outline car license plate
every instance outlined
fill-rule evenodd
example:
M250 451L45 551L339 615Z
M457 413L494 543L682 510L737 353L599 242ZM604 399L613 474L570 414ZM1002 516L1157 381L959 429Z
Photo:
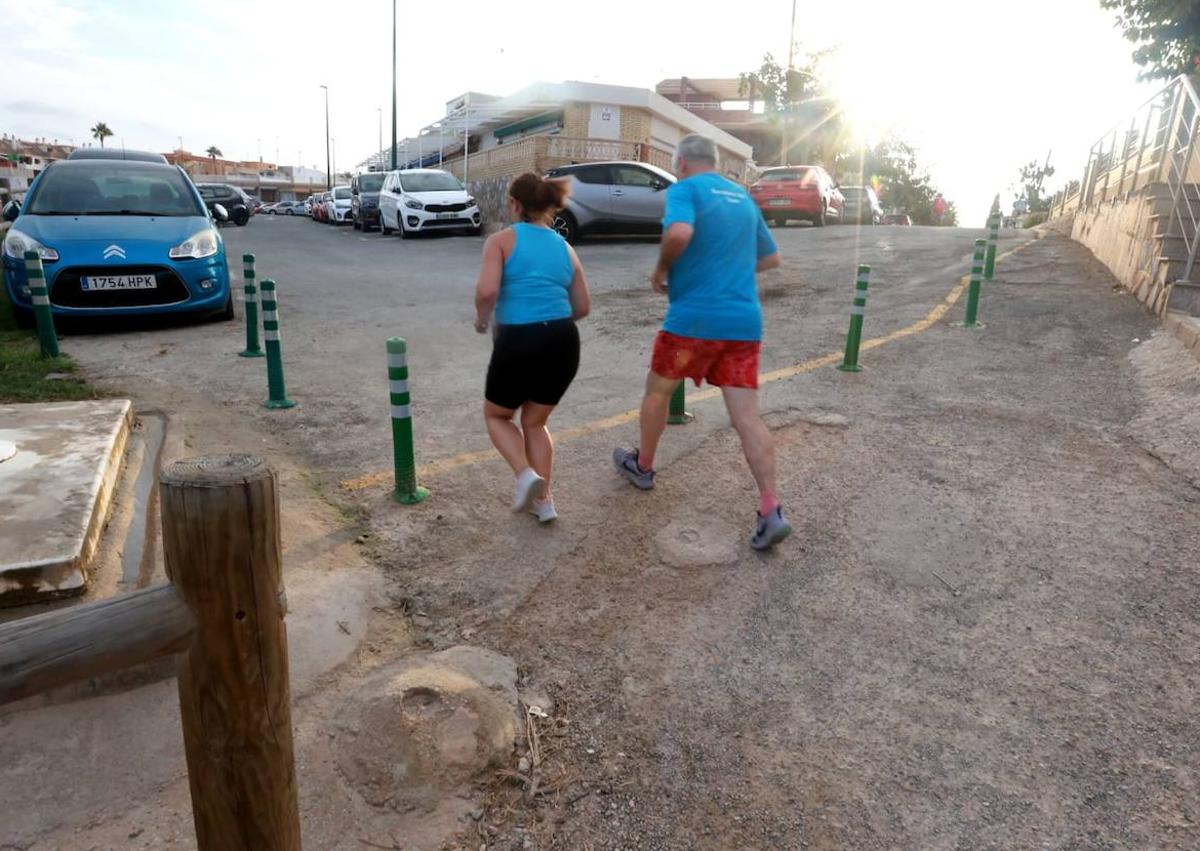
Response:
M157 289L156 275L147 275L89 276L81 276L81 288L86 291L119 290Z
M458 214L453 212L441 212L436 214L437 219L453 219L458 217Z
M791 202L787 199L772 199L768 201L768 205L771 206L780 207L789 206Z

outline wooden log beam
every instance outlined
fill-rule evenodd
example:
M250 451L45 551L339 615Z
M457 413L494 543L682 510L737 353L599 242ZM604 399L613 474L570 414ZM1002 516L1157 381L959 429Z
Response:
M185 649L194 628L194 621L187 606L170 585L159 585L109 599L53 611L0 625L0 704L12 702L70 683L118 671Z

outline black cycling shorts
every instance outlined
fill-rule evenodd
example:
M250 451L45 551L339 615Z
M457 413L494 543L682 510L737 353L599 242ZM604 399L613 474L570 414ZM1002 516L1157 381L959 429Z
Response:
M550 406L558 404L576 375L580 357L580 338L574 321L569 318L545 322L498 326L486 379L485 399L500 407L514 410L529 402Z

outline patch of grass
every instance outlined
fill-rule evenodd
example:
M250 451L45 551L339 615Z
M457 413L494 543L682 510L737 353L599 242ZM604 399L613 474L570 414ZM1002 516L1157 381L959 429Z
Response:
M0 403L65 401L95 398L96 394L80 380L73 377L76 367L72 360L66 356L42 359L36 333L17 328L11 311L6 288L0 282ZM53 373L68 374L70 378L47 380L46 376Z

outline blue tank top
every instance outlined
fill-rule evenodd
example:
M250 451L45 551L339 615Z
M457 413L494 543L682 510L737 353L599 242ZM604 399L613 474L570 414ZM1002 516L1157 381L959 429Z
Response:
M503 325L517 325L565 319L572 315L569 291L575 273L566 243L560 235L551 229L526 223L517 223L511 226L516 237L513 251L504 264L499 297L495 309L496 323Z

